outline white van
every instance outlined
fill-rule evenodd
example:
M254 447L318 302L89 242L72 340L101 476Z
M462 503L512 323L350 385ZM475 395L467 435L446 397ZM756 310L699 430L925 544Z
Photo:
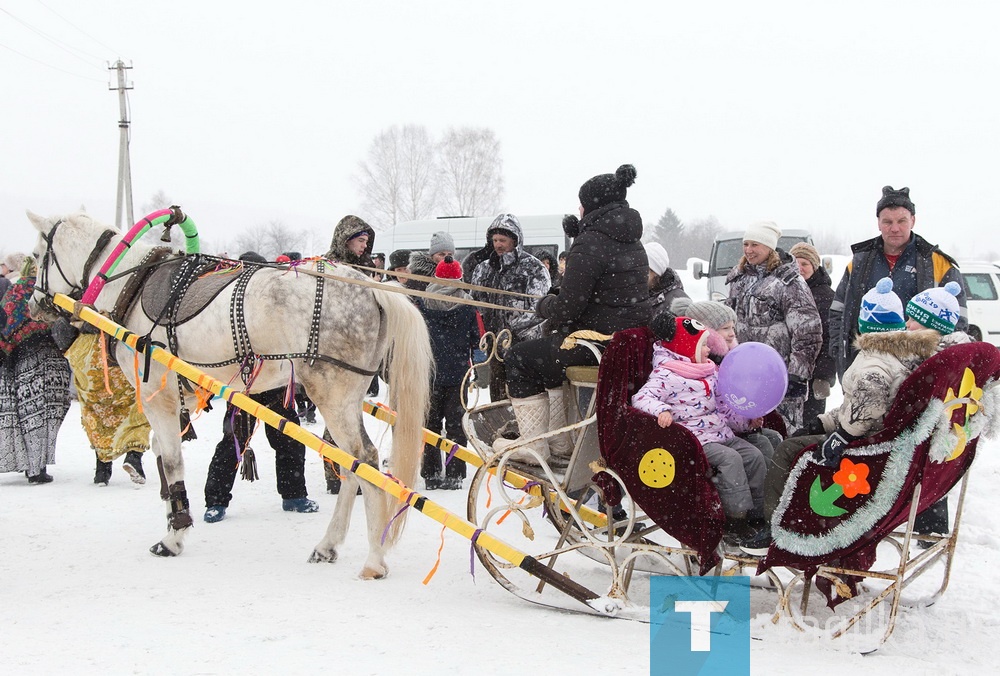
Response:
M745 230L720 233L714 240L706 272L701 261L695 262L692 267L693 276L696 280L708 277L708 299L719 301L729 298L725 280L730 271L739 261L743 253L743 238ZM788 229L782 231L777 247L787 252L795 243L802 242L813 243L811 235L807 230ZM830 271L828 261L824 259L823 264Z
M487 243L486 232L496 216L477 217L445 217L403 222L381 232L376 232L374 249L387 255L396 249L427 250L433 233L440 231L448 232L454 239L456 250L456 259L463 260L468 253L482 248ZM562 226L563 214L522 216L515 214L521 226L524 239L523 248L533 254L540 250L546 250L555 257L569 247L570 241L564 234Z
M969 322L969 334L974 339L988 342L1000 347L1000 267L994 264L979 262L959 262L959 269L963 277L965 288Z

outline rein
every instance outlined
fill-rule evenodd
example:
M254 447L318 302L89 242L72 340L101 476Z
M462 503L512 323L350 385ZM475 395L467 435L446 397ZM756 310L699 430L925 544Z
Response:
M359 279L306 269L300 265L274 264L267 264L267 267L292 271L312 276L337 280L347 283L405 295L496 310L533 314L537 313L533 310L517 308L430 292L394 286L368 279ZM540 297L469 285L460 282L452 285L495 293L502 293L535 299ZM446 282L455 280L444 280L405 273L389 273L393 274L403 274L416 279L430 279L435 282Z
M474 291L479 291L492 294L506 295L538 300L543 297L535 295L474 285L460 280L432 277L409 272L403 273L349 263L343 261L339 263L363 271L391 275L398 278L422 281Z

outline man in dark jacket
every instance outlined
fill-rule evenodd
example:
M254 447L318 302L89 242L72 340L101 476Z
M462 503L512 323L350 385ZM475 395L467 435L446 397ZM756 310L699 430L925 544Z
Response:
M825 412L826 400L830 393L831 388L836 382L836 361L828 355L830 339L829 326L829 309L834 297L831 278L822 265L818 250L812 245L805 242L799 242L792 246L789 252L794 258L801 274L811 292L820 316L822 331L822 346L814 364L812 376L809 385L809 394L803 406L803 420L808 421Z
M958 297L960 316L956 329L963 332L968 326L967 301L963 279L954 259L912 231L915 224L915 208L907 187L897 190L885 185L876 208L880 236L852 245L853 256L838 286L830 311L830 353L837 361L837 373L842 382L846 371L857 355L855 340L862 298L883 276L893 279L893 290L900 298L904 306L919 292L935 286L944 286L950 281L956 281L964 290ZM919 533L948 533L947 497L918 515L915 527Z
M508 388L521 437L528 438L565 426L562 384L567 366L595 364L596 359L590 350L582 345L569 350L560 350L564 335L585 328L606 334L649 324L650 306L647 283L649 267L646 252L641 242L642 218L626 201L626 191L634 182L636 171L632 165L622 165L615 173L598 175L584 183L579 192L581 220L569 216L564 221L564 231L575 240L569 251L560 294L543 297L535 311L545 319L550 335L515 345L507 356ZM568 435L564 434L527 445L515 455L518 460L534 461L533 452L543 459L551 454L563 459L573 449ZM497 439L493 448L500 452L521 440Z
M953 258L911 231L915 224L915 206L906 187L897 190L885 185L876 209L880 236L852 245L853 256L838 286L830 311L830 355L837 360L837 374L841 378L858 353L854 345L862 298L883 276L893 279L893 289L905 304L919 292L934 286L943 286L950 281L956 281L964 288L962 277ZM958 298L961 314L957 329L964 330L968 325L965 291Z

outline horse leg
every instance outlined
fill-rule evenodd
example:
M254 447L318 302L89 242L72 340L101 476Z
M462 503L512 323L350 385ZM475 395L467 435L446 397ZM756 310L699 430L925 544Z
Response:
M384 556L386 548L382 543L382 532L386 524L386 497L380 489L360 479L346 467L342 467L344 482L326 533L309 558L310 562L334 562L337 557L337 548L346 537L359 483L365 507L370 551L360 575L364 579L379 579L388 574ZM355 374L335 373L335 384L327 383L318 387L310 387L307 376L303 376L308 394L321 413L337 446L373 467L378 468L378 451L364 430L360 402L369 381Z
M151 447L157 458L157 465L161 478L161 498L167 503L167 535L149 549L152 554L166 557L179 555L183 550L183 540L189 528L193 525L184 480L184 466L182 454L177 401L169 396L170 384L166 389L145 405L145 413L154 432Z

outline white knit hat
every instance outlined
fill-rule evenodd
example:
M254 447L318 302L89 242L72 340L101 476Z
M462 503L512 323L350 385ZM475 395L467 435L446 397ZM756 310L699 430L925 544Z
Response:
M647 255L649 269L653 271L657 276L662 276L669 266L669 257L667 252L662 245L657 242L649 242L644 245Z
M775 222L771 221L758 221L749 225L744 235L743 240L757 242L762 244L773 250L777 248L778 241L781 236L781 230Z
M858 327L859 333L902 331L906 329L902 302L898 296L893 290L893 279L886 277L881 279L862 297L858 320Z
M908 302L906 308L907 315L926 328L934 329L945 335L953 333L960 316L960 306L957 299L962 290L961 286L958 282L950 281L943 287L935 287L919 293Z

